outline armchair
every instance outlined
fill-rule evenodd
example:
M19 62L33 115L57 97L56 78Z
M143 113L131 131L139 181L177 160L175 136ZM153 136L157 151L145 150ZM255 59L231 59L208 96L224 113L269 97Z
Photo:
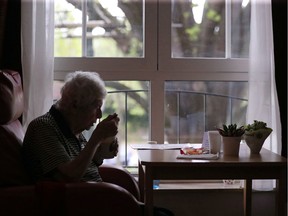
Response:
M121 215L134 216L141 215L141 211L139 199L139 189L134 178L124 169L115 167L102 165L99 170L105 183L91 183L93 182L82 183L40 182L36 184L32 184L22 164L21 152L21 148L24 135L23 129L19 119L24 111L23 96L21 78L18 72L9 70L0 70L0 204L0 215L14 215L18 214L41 215L83 215L87 216L92 215Z

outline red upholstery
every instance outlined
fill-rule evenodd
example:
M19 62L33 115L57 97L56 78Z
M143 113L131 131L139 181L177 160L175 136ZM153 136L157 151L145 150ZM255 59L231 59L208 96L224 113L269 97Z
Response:
M32 216L41 215L39 214L38 205L38 198L36 195L35 190L35 186L15 186L13 187L4 187L0 188L0 214L1 216L12 215L10 216L19 215L27 215Z
M23 109L23 94L20 76L16 71L5 70L0 72L0 204L0 215L44 215L62 216L67 215L71 216L82 215L88 216L93 215L113 216L116 215L136 216L141 215L139 202L136 200L139 196L139 190L134 178L128 172L119 168L107 167L103 166L103 172L100 166L100 171L106 181L111 183L68 183L46 182L40 182L35 185L31 184L22 164L21 152L21 148L24 135L22 126L18 118L22 115ZM116 185L120 181L120 186Z
M111 183L116 184L124 188L134 195L134 197L138 200L140 200L140 191L137 183L135 179L131 177L130 173L122 167L117 167L109 165L102 165L99 170L101 176L104 182L108 182ZM113 175L110 174L113 173Z
M70 216L85 215L85 216L100 215L109 215L113 216L118 215L132 216L141 215L141 210L139 205L137 201L128 191L117 185L109 183L94 183L90 184L89 183L85 184L66 184L66 195L65 206L77 206L77 208L72 209L70 208L66 208L66 214ZM86 199L82 198L82 199L76 198L80 194L85 194ZM128 205L126 204L131 203Z
M27 184L29 180L28 176L27 176L22 163L20 150L24 136L22 125L18 119L22 114L24 109L23 98L23 94L21 80L19 73L9 70L0 71L0 138L0 186L19 185Z
M12 121L14 121L18 119L22 114L24 109L24 104L22 87L21 78L18 72L10 70L2 70L0 73L0 96L1 94L0 101L1 106L0 119L0 124L8 124Z

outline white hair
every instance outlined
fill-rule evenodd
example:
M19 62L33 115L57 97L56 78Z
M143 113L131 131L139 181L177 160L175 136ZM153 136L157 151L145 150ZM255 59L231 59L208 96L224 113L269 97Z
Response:
M86 109L92 107L90 106L95 106L104 100L107 94L104 82L100 77L98 73L94 72L82 71L77 71L70 73L66 76L65 82L61 90L61 98L59 102L59 106L64 109L68 109L75 105L78 109Z

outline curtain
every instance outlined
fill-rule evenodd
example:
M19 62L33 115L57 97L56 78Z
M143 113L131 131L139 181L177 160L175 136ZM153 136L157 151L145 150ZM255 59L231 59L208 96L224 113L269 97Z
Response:
M287 49L285 49L287 46L287 0L272 0L272 12L273 28L274 48L275 70L275 75L277 91L279 103L281 123L282 134L282 138L281 142L282 144L281 155L287 158Z
M247 113L247 123L253 123L254 120L263 121L267 123L267 125L274 130L266 140L263 147L279 154L281 153L281 129L279 107L275 83L273 35L271 5L271 0L251 0L251 28L250 55L249 78L249 101ZM253 188L259 190L268 190L273 189L273 181L269 180L257 180L253 182Z
M1 0L0 3L0 69L9 69L17 71L22 75L21 62L21 35L20 31L21 9L21 0Z
M48 0L23 0L21 7L21 23L22 45L22 63L23 83L25 106L25 110L23 116L23 123L24 129L26 129L30 121L48 111L53 102L53 81L54 59L54 1Z

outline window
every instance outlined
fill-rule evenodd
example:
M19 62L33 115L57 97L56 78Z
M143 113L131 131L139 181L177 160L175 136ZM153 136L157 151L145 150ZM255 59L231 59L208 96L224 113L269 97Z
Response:
M103 0L97 1L93 0L81 1L82 0L74 1L59 0L55 2L55 57L79 57L83 56L90 57L143 57L144 53L143 44L143 1L137 1L129 2L113 0ZM133 11L134 14L132 15L126 11Z
M159 143L171 143L200 142L204 131L213 129L220 124L232 122L244 124L248 97L247 88L248 66L246 58L249 54L250 0L237 1L225 0L173 0L169 1L153 0L80 0L76 1L64 0L55 1L55 99L65 75L71 71L79 70L94 71L98 72L105 81L109 92L104 109L104 116L116 111L121 117L120 135L120 153L117 159L105 162L117 163L126 166L137 166L137 158L129 147L129 143L144 143L150 140L155 140Z
M181 1L173 0L171 6L171 46L172 50L171 55L174 58L187 58L191 57L196 58L223 58L248 57L249 39L249 31L250 9L248 5L248 1L243 1L207 0L203 0Z
M247 82L243 82L201 81L165 81L165 134L166 136L165 141L168 143L202 143L203 133L210 130L216 130L216 127L222 127L221 122L236 122L243 125L245 124L245 119L247 103Z

